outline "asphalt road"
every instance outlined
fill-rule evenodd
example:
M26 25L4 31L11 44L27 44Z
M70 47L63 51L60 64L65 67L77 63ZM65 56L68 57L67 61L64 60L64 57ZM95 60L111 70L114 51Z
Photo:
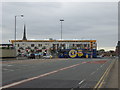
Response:
M61 59L53 60L55 59L37 60L29 60L11 61L3 61L2 66L2 74L3 78L2 85L4 88L94 88L102 76L103 74L112 62L115 59L106 59L102 58L104 59Z

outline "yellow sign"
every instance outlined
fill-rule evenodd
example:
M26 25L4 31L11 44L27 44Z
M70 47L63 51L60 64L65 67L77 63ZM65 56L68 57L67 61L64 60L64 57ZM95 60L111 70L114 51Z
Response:
M77 56L77 51L75 50L70 50L69 52L69 56L73 58Z
M86 58L88 58L88 54L86 54Z
M82 50L78 50L78 56L81 56L79 57L83 56Z

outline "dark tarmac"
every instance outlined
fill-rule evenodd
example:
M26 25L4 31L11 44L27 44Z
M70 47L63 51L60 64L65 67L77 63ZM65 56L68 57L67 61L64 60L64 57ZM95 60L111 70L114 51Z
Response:
M106 71L106 70L115 59L108 59L102 58L104 59L47 59L33 60L29 60L11 61L4 61L2 65L2 69L3 73L2 72L3 78L3 87L6 88L94 88L101 78Z

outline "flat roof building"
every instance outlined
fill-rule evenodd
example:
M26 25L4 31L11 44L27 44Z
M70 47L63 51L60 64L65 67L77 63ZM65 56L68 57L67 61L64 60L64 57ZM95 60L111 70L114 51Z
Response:
M118 41L116 48L116 52L117 56L119 56L120 58L120 41Z
M25 29L26 27L24 26L23 40L11 40L11 43L15 46L17 53L17 54L22 53L23 53L27 54L32 52L37 53L41 52L42 53L46 52L47 54L51 54L51 50L52 51L55 53L56 53L60 50L71 49L87 49L91 50L93 49L97 49L97 45L96 40L75 40L77 39L73 40L54 40L51 38L47 40L27 40L26 35L26 29Z

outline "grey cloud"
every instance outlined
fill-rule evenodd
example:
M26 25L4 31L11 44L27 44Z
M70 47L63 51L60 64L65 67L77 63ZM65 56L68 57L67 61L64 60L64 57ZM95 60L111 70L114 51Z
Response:
M3 22L4 32L13 32L8 35L4 33L3 34L3 38L6 39L2 42L5 43L7 43L8 39L11 39L9 37L13 37L14 40L14 16L20 14L24 14L24 19L21 19L19 16L17 19L17 39L22 39L23 27L24 22L26 23L27 29L27 35L28 39L33 39L31 38L38 39L50 38L50 37L58 39L60 38L60 21L59 21L62 17L65 21L63 23L63 38L66 39L78 38L79 39L84 37L85 38L93 38L97 39L99 46L103 46L113 47L116 45L117 37L116 38L117 34L117 3L93 3L81 3L77 2L77 3L60 2L58 3L46 2L32 3L34 2L28 3L22 2L24 3L4 3L3 6Z

